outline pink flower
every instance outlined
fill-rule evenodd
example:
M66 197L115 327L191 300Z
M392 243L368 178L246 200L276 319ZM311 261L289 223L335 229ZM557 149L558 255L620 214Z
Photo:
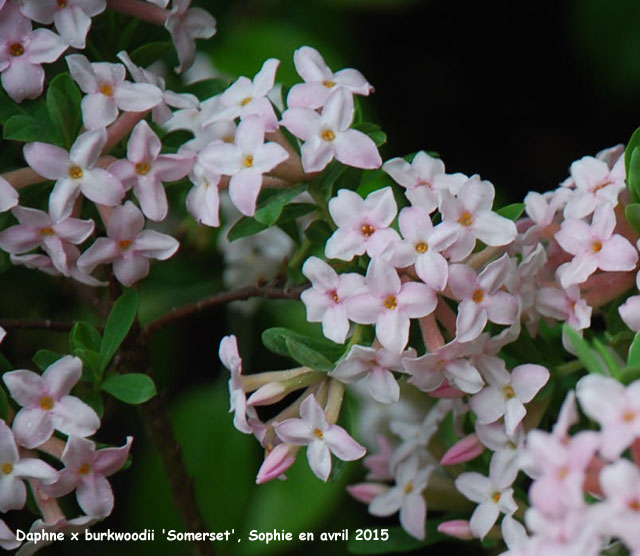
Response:
M433 157L421 150L414 157L411 163L400 157L392 159L384 163L382 169L398 183L406 189L405 194L413 206L418 207L430 213L436 209L439 203L439 189L437 183L437 177L445 175L445 166L441 159Z
M460 300L456 322L456 338L461 342L472 341L480 335L488 321L503 325L510 325L515 323L518 317L519 308L517 300L511 295L502 290L502 286L508 281L511 268L509 264L509 258L506 254L499 259L491 263L477 276L471 267L464 265L452 265L449 270L449 286L455 297Z
M69 259L69 253L65 248L65 243L79 244L86 240L94 230L94 222L90 220L81 220L64 215L57 214L53 210L51 215L36 209L18 206L11 211L19 221L19 225L9 227L0 233L0 247L11 254L21 254L40 246L48 253L56 270L65 275L70 275L72 271L72 265Z
M640 437L640 381L635 381L626 387L613 378L597 375L587 375L578 382L576 388L576 395L583 411L592 419L599 423L602 430L600 452L605 459L612 460L617 459L625 449L630 446L634 439Z
M32 30L31 21L23 16L20 11L18 2L9 2L0 11L0 69L3 87L12 99L17 102L38 97L42 93L45 73L40 64L55 62L67 48L67 44L56 34L46 29Z
M592 309L580 295L580 288L576 284L563 290L557 288L545 287L539 289L536 293L536 297L535 306L539 313L547 317L566 322L572 327L577 330L582 330L590 326Z
M219 352L219 358L226 368L230 371L231 375L229 382L230 406L230 412L234 412L234 417L233 422L236 429L246 434L253 434L254 430L253 423L258 420L255 408L247 405L246 395L242 387L241 379L242 371L242 361L239 354L237 346L237 340L235 336L225 336L220 343Z
M22 509L26 502L26 488L22 479L37 479L45 483L50 483L58 479L58 472L42 460L35 458L21 458L11 430L4 421L0 419L0 512L4 513L12 509Z
M405 267L413 264L418 277L437 291L441 291L446 287L449 265L441 253L455 241L456 237L455 231L451 227L443 226L434 227L428 214L421 207L407 207L402 210L398 219L399 225L404 241L400 242L392 242L382 256L397 267Z
M366 253L372 257L380 255L390 243L401 240L398 233L390 227L397 213L397 208L391 187L387 187L373 192L365 199L352 190L341 189L336 196L329 201L329 211L338 228L328 240L325 247L325 255L329 258L335 258L350 261L354 256Z
M49 179L57 180L49 200L50 212L64 215L70 211L74 200L80 192L93 202L109 206L117 205L125 194L122 184L114 175L103 169L95 167L108 137L104 129L85 132L78 137L68 152L56 146L39 142L29 143L24 146L24 155L27 162L36 172Z
M315 109L323 107L331 93L339 89L344 89L350 93L367 96L373 91L373 87L369 84L361 73L354 69L344 69L335 73L327 66L323 58L317 50L307 45L294 51L294 64L299 75L304 79L305 83L294 85L287 96L287 105L291 107L301 107Z
M456 488L469 499L479 504L472 514L469 525L471 531L475 537L484 538L496 521L501 512L510 515L516 511L517 505L513 498L513 489L505 487L500 477L491 474L488 478L475 472L465 472L458 476L455 481Z
M452 445L442 457L439 463L444 466L453 465L466 462L476 458L484 451L484 445L481 443L476 434L471 434L465 436Z
M339 343L344 343L349 330L349 320L347 315L346 302L350 297L366 291L365 281L364 277L356 273L351 273L338 275L327 263L316 257L309 257L302 268L302 273L311 281L312 287L302 292L301 299L306 306L308 322L322 322L324 335L333 341Z
M607 506L610 520L608 524L614 536L621 538L629 548L633 549L635 554L640 547L640 532L638 528L638 513L640 509L640 471L637 466L624 459L620 459L602 470L599 478L602 490L606 497L605 505Z
M411 535L421 540L425 538L425 528L427 508L425 499L422 493L426 489L430 477L435 468L433 465L419 468L418 455L414 456L399 464L396 470L396 485L375 497L369 505L368 510L372 515L384 517L391 515L399 510L400 525Z
M18 204L19 197L18 193L8 181L1 177L0 178L0 212L4 212L14 207Z
M263 120L257 115L245 117L239 125L235 135L235 143L231 144L220 141L214 142L200 152L199 160L206 170L214 174L229 175L231 179L229 185L229 195L235 206L246 216L253 216L255 212L257 199L262 185L263 174L268 172L289 157L285 149L277 143L273 142L264 143L265 128Z
M618 203L617 197L625 187L625 170L624 157L619 157L611 169L606 161L586 156L571 164L571 174L576 187L573 194L564 209L564 217L568 219L578 219L590 215L599 205L606 204L613 207Z
M123 205L114 208L107 224L107 238L102 237L97 239L80 257L77 262L78 267L81 271L90 274L98 264L112 263L115 276L124 286L131 286L149 273L149 258L165 260L174 255L179 246L179 242L172 237L153 230L143 229L145 222L144 217L140 211L130 200Z
M598 269L609 271L627 271L635 269L638 259L638 254L636 250L625 237L613 233L616 225L616 218L613 209L607 204L598 207L595 211L590 225L581 220L565 220L560 230L555 235L555 239L563 250L575 256L571 261L560 266L556 272L564 289L573 284L579 284L583 282Z
M158 221L163 220L168 212L168 203L162 182L179 180L187 175L193 166L193 156L178 154L160 154L162 144L159 138L152 130L146 121L142 120L134 128L130 136L127 146L127 160L118 160L109 167L109 171L119 178L125 187L133 186L134 192L139 201L143 214L151 220Z
M164 25L171 34L179 59L179 65L174 69L179 73L190 67L195 59L195 38L211 38L216 32L216 20L206 11L200 8L190 6L192 0L173 0L172 9Z
M285 442L296 445L306 445L308 462L312 470L317 477L326 482L331 471L331 454L345 461L357 460L365 455L366 449L351 438L347 431L338 425L330 425L327 420L324 411L312 394L304 400L300 406L300 419L294 418L285 420L275 424L275 429L278 436Z
M238 78L225 92L220 95L220 110L211 118L205 122L205 126L220 121L233 120L238 117L243 120L249 116L259 116L263 123L264 131L273 132L278 128L278 122L272 105L266 95L274 87L275 74L280 62L276 59L270 58L264 62L262 67L252 80L243 76Z
M484 377L489 385L473 396L470 403L472 410L476 413L478 422L482 424L492 423L504 415L507 435L512 435L517 427L526 414L524 404L530 402L549 379L549 371L543 366L532 364L525 364L515 367L511 374L507 371L504 362L500 359L496 359L501 363L484 369Z
M443 218L443 222L454 227L458 235L457 241L446 251L447 256L454 261L462 260L472 252L477 238L489 246L499 246L508 245L516 238L517 232L515 224L510 220L499 215L491 210L495 194L494 188L492 184L476 175L472 177L464 183L455 197L446 191L442 191L440 208Z
M37 447L50 438L55 429L69 435L85 437L94 434L100 425L100 421L95 411L78 398L68 395L74 385L80 380L82 372L82 362L78 357L65 356L48 367L42 375L26 370L11 371L4 374L3 379L11 395L17 403L23 406L14 419L13 426L14 435L19 444L27 448Z
M196 160L189 178L193 184L186 198L186 207L188 211L199 223L207 226L216 227L220 226L219 213L220 200L218 186L221 176L213 172L208 171Z
M86 95L82 100L81 105L84 125L88 129L95 129L104 128L116 120L119 110L131 112L142 112L150 109L162 102L162 93L157 86L147 83L133 83L125 81L126 73L125 67L121 64L113 64L105 62L91 63L84 55L74 54L65 57L72 77Z
M54 23L56 29L67 43L74 48L84 49L87 34L91 25L91 18L103 12L106 7L106 0L21 0L21 12L30 19L39 23L48 25Z
M433 392L442 386L445 379L462 391L468 393L476 393L483 387L484 382L479 372L470 361L469 357L478 353L480 347L478 342L462 343L455 340L417 358L404 358L403 363L410 376L409 383L426 392Z
M108 516L113 509L114 499L111 487L105 477L110 476L121 468L126 462L133 438L129 436L125 445L119 448L107 448L96 451L95 443L87 439L70 436L61 457L61 461L65 464L65 468L60 471L59 479L54 483L43 488L46 494L53 497L61 497L76 489L76 495L79 506L88 515L102 518Z
M368 169L378 168L382 162L375 143L364 133L349 128L353 120L354 112L353 98L344 88L331 93L320 115L309 108L290 108L282 115L282 124L294 135L306 142L301 146L302 164L305 172L315 172L323 170L334 157L345 165Z
M410 319L422 317L432 313L437 303L436 294L432 288L424 284L416 282L410 282L402 283L395 269L388 264L378 259L373 259L369 265L366 277L366 284L369 291L352 297L347 302L347 313L350 319L361 324L376 324L376 335L383 347L392 352L400 353L405 347L409 338Z
M258 472L256 479L256 484L262 484L282 476L295 462L298 447L285 443L280 443L273 448L265 458Z
M368 389L373 399L381 403L391 403L399 401L400 389L392 372L406 372L402 364L403 357L413 357L417 354L412 348L402 353L394 353L382 348L377 349L358 345L354 345L333 371L328 374L346 384L353 383L366 377Z

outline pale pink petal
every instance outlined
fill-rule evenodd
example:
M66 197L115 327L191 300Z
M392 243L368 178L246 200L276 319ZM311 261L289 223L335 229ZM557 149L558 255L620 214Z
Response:
M399 510L404 499L403 492L400 488L392 488L375 497L369 505L368 510L372 515L382 517L390 516Z
M456 321L456 337L459 342L466 342L471 341L478 337L482 332L488 320L487 311L477 303L469 299L465 299L459 304L458 311L458 315Z
M401 281L395 269L390 265L379 259L372 259L367 270L366 283L372 293L379 296L383 296L393 294L398 295L402 286Z
M349 330L349 321L347 315L345 305L339 305L328 308L322 319L323 333L325 337L335 342L340 344L344 343Z
M91 25L91 19L79 6L67 6L66 9L60 9L55 12L54 19L55 27L62 37L70 46L80 49L85 49L86 37Z
M540 365L530 364L524 364L514 368L511 375L511 384L518 399L525 403L529 403L539 391L547 382L550 375L548 370L544 367Z
M415 263L415 267L416 273L420 279L437 291L442 291L446 286L449 275L449 266L445 258L437 252L429 251L423 255L418 257Z
M16 402L22 406L29 406L36 405L42 396L46 394L46 384L41 376L31 371L25 370L17 370L4 373L2 377L9 392Z
M497 505L491 501L487 501L480 504L474 511L470 520L470 529L475 536L481 539L485 537L498 518L500 511Z
M382 346L391 351L398 353L405 348L409 338L409 333L410 319L397 310L386 310L379 315L376 324L376 335Z
M513 324L518 319L518 309L519 307L516 298L502 291L499 291L492 295L486 304L486 309L489 320L495 323L505 325Z
M49 144L38 142L26 144L23 149L25 159L31 168L43 176L49 179L56 180L62 177L68 177L68 170L70 165L69 154L62 148Z
M313 137L319 135L320 131L320 117L315 111L305 108L291 108L283 113L281 124L285 127L294 135L305 141L309 141Z
M446 375L453 384L460 390L466 393L474 394L480 391L485 384L480 374L477 370L467 359L460 358L447 363L445 369Z
M354 256L363 254L366 249L362 234L354 230L349 229L339 228L334 232L325 245L325 256L330 259L339 259L348 261L352 260Z
M329 449L325 442L318 440L313 440L307 448L307 458L310 467L316 476L325 482L327 481L330 474L332 465L331 458L331 454Z
M366 379L371 396L378 402L387 404L399 401L400 390L397 382L394 376L389 370L379 367L375 367L367 374Z
M476 472L467 472L458 476L455 481L456 488L466 497L473 502L480 503L484 502L490 494L491 486L490 480Z
M162 91L154 85L146 83L132 83L126 82L119 83L114 92L113 97L115 103L121 110L129 112L141 112L152 108L162 102Z
M100 425L100 420L94 410L78 398L71 396L65 396L55 403L54 407L51 411L51 419L54 427L64 433L68 435L84 437L94 434Z
M302 162L304 170L309 173L320 171L324 169L334 157L334 149L333 142L324 140L317 136L313 136L306 142L301 147Z
M640 296L636 295L628 298L618 309L620 315L622 319L629 328L634 331L640 331Z
M89 199L99 204L110 206L114 206L118 205L124 196L124 188L121 183L114 175L103 169L99 168L94 168L84 173L85 177L82 182L81 187L82 193Z
M492 423L504 415L507 408L503 393L496 388L492 387L486 387L473 396L470 403L472 410L476 413L478 422L482 424Z
M130 287L138 281L148 275L149 271L149 260L143 256L132 255L125 258L116 259L113 263L113 270L116 277L123 285Z
M49 412L38 407L30 409L24 408L17 413L12 426L17 443L29 449L34 448L47 440L52 434L54 429Z
M291 88L287 97L287 106L292 108L297 107L314 109L319 108L325 104L327 99L331 93L331 89L319 82L301 83L295 85Z
M426 513L426 501L422 494L413 492L404 497L403 503L400 509L399 519L402 526L409 534L422 541L425 537Z
M625 405L625 387L615 379L591 374L584 377L577 383L576 390L576 395L582 409L587 415L601 424L606 424L615 420L619 417L621 410Z
M219 215L219 194L218 189L214 184L206 185L192 187L187 196L186 203L187 211L201 224L217 228L220 224Z
M298 445L307 445L314 438L313 433L309 426L301 419L288 419L276 424L274 427L279 438L286 442Z
M256 484L262 484L278 477L284 473L295 463L296 457L296 452L292 450L291 446L285 443L281 443L276 446L265 458L258 472L256 479Z
M205 169L215 174L229 175L233 175L240 171L244 167L242 151L236 145L220 142L212 144L201 151L199 156L199 160Z
M163 234L154 230L143 230L136 237L132 246L136 253L144 257L153 258L160 260L166 260L175 254L179 246L179 242L174 238L166 234Z
M322 408L313 395L305 399L300 406L300 416L307 426L313 429L318 429L324 432L329 427L324 410Z
M78 486L77 491L77 497L78 503L81 508L87 515L103 517L109 515L113 509L114 501L113 493L108 481L102 476L93 473L84 477Z
M603 270L608 271L629 271L634 269L638 261L638 253L629 241L618 233L607 240L604 246L597 256L598 267Z
M12 474L0 477L0 512L6 512L12 509L22 509L26 502L26 488L23 481Z
M82 272L90 274L99 264L111 263L115 259L120 256L120 249L115 241L108 238L99 238L77 259L77 266Z
M102 129L114 122L118 115L118 108L112 97L97 92L88 94L82 99L81 106L83 118L83 122L86 128L92 130L97 130Z
M365 169L372 169L380 167L382 163L377 147L371 138L365 134L356 130L350 129L338 134L333 142L335 151L335 157L343 164Z
M333 425L324 431L324 439L331 452L344 461L352 461L362 458L366 453L366 449L354 440L345 429L337 425Z
M513 435L517 426L518 426L526 414L526 410L521 400L516 397L506 400L505 412L504 414L505 428L508 435Z
M158 156L153 165L153 174L163 182L170 182L179 180L186 176L192 170L194 163L194 158L191 156L187 156L180 154L167 154Z
M262 184L262 174L252 169L242 170L231 178L229 185L229 195L233 203L241 213L247 216L253 216L255 213L257 200Z
M264 96L273 88L277 69L280 63L280 61L274 58L268 58L263 64L259 72L255 76L253 80L253 97L259 97Z
M95 93L98 89L98 81L91 64L85 56L77 54L72 54L65 58L71 74L73 78L78 84L81 90L85 93Z
M134 186L134 191L140 203L140 206L144 215L151 220L156 221L162 221L168 215L168 203L164 187L155 175L143 175L138 177L137 183Z
M307 82L321 81L334 77L332 72L319 52L315 49L309 46L304 46L294 51L294 63L297 73Z
M13 473L16 477L37 479L46 484L54 482L58 476L58 472L53 468L42 460L35 458L24 458L13 465Z
M516 227L514 222L493 212L487 211L475 215L472 226L474 233L478 239L491 246L500 246L509 244L516 238L517 232Z
M433 312L437 303L437 298L433 289L427 285L416 282L408 282L403 284L400 292L397 297L399 305L403 313L412 318L417 318L425 316Z
M360 195L353 191L346 189L340 189L336 197L332 198L328 204L329 211L332 218L338 227L349 227L358 222L361 217L360 213L364 211L365 207L365 201Z
M444 466L457 464L466 462L476 458L484 451L484 447L475 434L471 434L462 438L449 448L440 460L440 464Z
M47 386L47 391L54 399L58 399L69 394L74 385L80 380L82 373L82 361L79 357L65 356L55 362L46 369L42 376Z
M55 62L68 47L64 40L50 30L41 28L33 31L29 37L29 43L26 52L29 63L34 64L50 63Z
M141 120L134 128L127 144L127 158L134 163L148 162L156 159L160 152L162 147L161 141L145 120Z
M24 253L33 249L41 244L43 237L39 230L32 226L15 225L8 228L0 233L0 248L8 253L17 254Z
M344 300L347 307L347 314L351 320L358 323L365 324L371 324L375 323L381 310L381 306L379 298L367 293L363 293Z
M353 120L354 108L353 97L349 92L342 88L338 88L330 95L322 111L321 120L323 125L335 132L346 130ZM336 133L336 138L341 134ZM383 163L380 159L380 165Z
M63 240L76 244L82 243L84 241L90 236L94 229L94 222L91 220L81 220L74 218L67 218L53 225L54 232Z
M10 66L1 73L2 85L5 90L14 101L19 103L26 99L33 99L37 97L42 93L45 73L41 66L37 65L33 65L25 61L16 61L14 60Z
M20 6L20 10L22 14L33 21L44 24L51 24L53 21L53 17L57 7L56 2L52 0L48 2L41 0L22 0Z
M81 183L76 180L70 178L66 178L57 181L49 197L49 206L51 214L61 215L70 214L73 207L73 204L80 192L80 187Z

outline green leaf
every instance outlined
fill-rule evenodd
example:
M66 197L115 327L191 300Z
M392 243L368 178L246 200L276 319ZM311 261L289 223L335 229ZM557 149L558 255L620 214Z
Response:
M314 182L309 190L313 195L318 194L327 202L332 196L335 182L343 175L347 168L347 167L335 160L333 160Z
M6 421L9 416L10 408L8 398L4 388L0 385L0 418Z
M577 331L567 324L563 324L563 332L569 339L572 345L575 350L579 360L584 364L589 373L606 375L607 374L604 369L596 351L591 348L588 343Z
M640 367L640 332L637 332L633 340L629 349L627 361L629 366L634 367Z
M315 220L305 229L304 233L313 245L321 245L323 246L332 234L332 231L328 224L322 220Z
M442 422L437 432L438 437L447 449L454 445L460 438L456 430L455 421L453 412L450 412Z
M75 350L80 349L87 349L99 352L102 339L100 333L91 325L85 322L77 321L73 327L70 334L70 343L71 351L75 353Z
M388 540L381 540L381 529L377 527L369 530L373 538L370 540L356 540L356 530L350 530L350 538L347 545L348 551L354 554L382 554L389 553L408 552L423 547L443 541L450 537L438 532L437 528L445 519L438 519L436 520L429 518L426 524L426 535L425 540L419 540L405 532L401 527L395 526L388 529L389 536ZM374 540L375 531L379 540ZM364 529L362 536L366 534L367 529Z
M315 352L322 355L331 362L335 361L344 353L345 347L323 338L313 338L285 328L280 327L276 327L265 330L262 334L262 340L265 346L274 353L288 357L294 358L290 351L286 340L291 340L299 344L303 344Z
M621 371L617 378L624 384L627 385L639 379L640 379L640 367L636 366L629 366Z
M138 296L136 291L132 289L128 289L119 298L115 303L109 316L105 327L104 336L100 348L100 356L101 360L100 371L103 372L106 368L122 342L127 335L134 321L138 306Z
M235 223L229 231L227 237L230 242L256 234L268 228L266 224L261 223L252 218L244 217Z
M35 364L43 371L47 369L51 365L63 357L63 355L53 351L44 349L37 352L32 359Z
M630 161L630 165L627 170L628 179L627 180L628 187L632 194L635 200L640 200L640 147L637 147L632 150Z
M56 144L60 143L58 137L47 118L43 120L34 117L30 115L16 115L11 117L6 121L3 132L4 139L26 142L31 142L40 141Z
M81 124L82 118L80 105L81 101L81 94L77 86L68 73L63 73L56 76L49 85L46 97L46 103L49 117L56 129L61 141L60 142L62 147L69 149L76 137Z
M268 197L264 203L261 203L255 214L254 218L259 222L268 226L272 226L277 222L281 215L285 206L293 199L307 189L306 185L300 185L295 187L278 190L276 190ZM270 191L265 189L265 192Z
M227 89L229 84L226 80L214 78L212 79L201 80L186 87L186 92L193 94L201 100L205 100L221 93Z
M625 208L625 215L627 220L631 225L637 233L640 233L640 203L629 203Z
M525 207L524 203L512 203L514 204L507 205L495 211L500 215L513 221L516 221L520 218L524 211Z
M2 373L13 370L15 368L14 367L11 363L4 355L0 354L0 373Z
M606 345L597 338L593 338L593 345L594 347L602 357L610 372L613 376L617 376L622 367L610 347Z
M288 337L285 340L285 344L290 355L293 359L302 365L320 371L329 372L333 370L334 364L321 354L303 343Z
M99 382L101 375L101 361L99 353L93 350L81 348L74 349L74 355L81 358L83 362L83 370L82 379L93 384Z
M625 150L624 157L625 165L627 182L629 182L629 171L631 164L631 160L632 154L635 148L640 146L640 126L634 132L628 142Z
M170 43L163 41L156 42L151 42L143 45L134 50L130 55L131 60L137 65L143 68L146 68L161 58L167 51L169 49Z
M105 379L101 386L102 389L123 402L134 405L144 403L157 394L154 382L148 375L140 373L128 373L120 375L112 375Z

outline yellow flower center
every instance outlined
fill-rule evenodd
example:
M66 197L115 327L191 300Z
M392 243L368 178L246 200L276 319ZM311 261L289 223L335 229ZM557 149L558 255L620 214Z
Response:
M253 155L247 155L244 161L244 166L248 168L253 167L254 162L254 158Z
M325 438L324 437L323 431L319 429L315 429L314 431L314 435L318 438L321 439Z
M569 469L567 466L563 466L557 471L557 475L560 480L564 480L569 474Z
M326 87L329 88L329 89L334 87L335 86L335 82L329 80L325 80L321 83Z
M99 89L99 92L107 96L111 97L113 94L113 88L111 84L105 83L107 84L102 84Z
M410 481L405 487L405 489L404 489L406 494L410 494L414 489L413 485Z
M421 242L415 245L415 250L420 253L424 253L428 251L428 244L424 242Z
M501 493L499 492L494 492L492 495L492 501L493 499L494 503L498 503L500 501L501 497Z
M515 393L512 386L508 384L503 387L503 394L506 400L511 399L515 397Z
M484 298L484 294L483 290L479 289L474 292L472 296L472 300L477 303L478 303L482 302Z
M131 245L132 244L132 240L120 240L118 243L119 247L123 250L124 250L128 249Z
M463 226L467 227L471 225L473 220L472 214L467 211L464 211L460 216L458 220L459 223Z
M245 97L240 103L241 106L245 106L251 102L252 101L252 97Z
M9 54L12 56L17 57L23 55L25 51L24 52L24 47L19 43L15 43L9 46Z
M78 469L78 473L82 475L87 475L91 470L91 466L89 463L85 463Z
M13 465L10 463L7 462L2 464L1 469L3 474L7 475L11 474L13 470Z
M361 227L361 232L363 236L370 237L375 232L375 228L369 224L363 224Z
M394 296L389 296L385 299L384 303L385 307L390 310L395 310L397 307L397 298Z
M65 0L57 0L57 4L59 8L65 8L67 5L67 1Z
M321 134L322 139L329 142L333 141L335 138L335 133L331 130L324 130Z
M330 292L330 294L332 298L335 303L339 303L341 301L339 296L338 295L336 290L334 290Z
M55 235L55 231L50 227L45 227L40 230L41 235L46 236L51 236Z
M135 165L135 172L141 175L145 175L150 171L151 167L151 165L147 162L140 162Z
M637 415L634 411L626 411L623 415L623 420L628 423L633 421L635 420Z
M228 143L234 143L235 139L236 138L232 135L227 135L222 138L223 142Z
M83 173L82 169L78 166L72 166L69 170L68 172L70 177L74 179L79 179L83 177Z
M42 397L39 404L41 409L48 411L52 409L53 409L55 403L52 397L48 396L43 396L45 397Z
M633 511L638 512L640 511L640 499L636 498L632 500L627 504L627 507Z
M600 252L603 246L603 245L601 241L594 241L592 245L592 250L595 254L596 253Z

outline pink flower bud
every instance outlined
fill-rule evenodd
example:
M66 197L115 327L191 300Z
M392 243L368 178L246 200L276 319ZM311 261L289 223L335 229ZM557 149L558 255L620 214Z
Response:
M389 486L379 483L358 483L358 484L346 486L346 489L352 497L361 502L368 504L376 497L389 490Z
M290 468L295 461L298 448L299 447L284 443L280 443L266 457L258 472L256 479L256 484L262 484L272 480L280 476Z
M470 540L474 538L469 525L469 521L465 520L451 520L442 523L437 527L438 532L463 540Z
M470 434L457 442L445 453L440 462L444 466L467 462L477 457L483 452L484 448L475 434Z
M284 398L287 395L288 391L287 387L281 382L271 382L264 385L254 392L247 400L248 405L253 406L258 406L269 405L277 402Z

